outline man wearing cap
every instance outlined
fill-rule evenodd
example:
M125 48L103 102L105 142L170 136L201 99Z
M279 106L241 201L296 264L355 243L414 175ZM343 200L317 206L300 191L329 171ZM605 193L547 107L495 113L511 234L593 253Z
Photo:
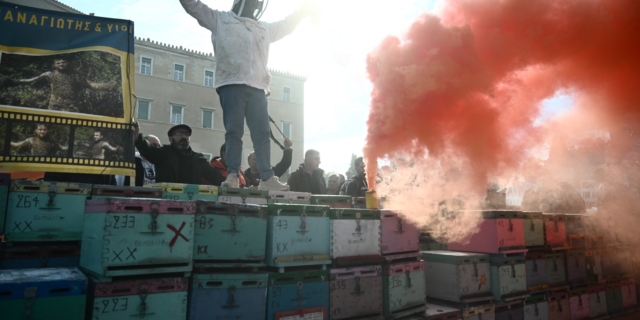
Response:
M134 130L135 146L139 150L140 154L155 166L157 183L166 182L172 183L201 184L202 178L213 185L219 186L225 179L219 170L211 166L207 160L201 153L194 152L189 146L190 138L192 131L190 127L184 124L176 125L169 129L168 136L171 144L158 147L153 147L147 139L143 139L143 135L139 131L139 126L137 122L134 122Z
M281 39L292 32L303 19L311 14L311 4L309 0L305 0L300 8L283 20L272 23L258 21L267 6L266 0L234 0L231 11L220 11L211 9L200 0L180 0L185 11L196 19L201 26L211 31L211 38L216 59L215 84L223 112L223 122L225 127L226 163L228 175L222 187L238 188L240 184L239 180L245 120L250 131L260 178L258 188L262 190L289 190L288 186L280 182L274 174L270 161L271 155L269 136L268 96L271 79L267 66L270 44Z

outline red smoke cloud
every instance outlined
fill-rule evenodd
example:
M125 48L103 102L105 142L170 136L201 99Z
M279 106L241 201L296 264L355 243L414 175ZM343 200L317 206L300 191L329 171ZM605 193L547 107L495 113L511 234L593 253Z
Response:
M531 147L542 143L548 133L547 129L532 125L540 112L542 100L552 97L558 91L569 92L574 98L577 117L565 117L555 125L564 130L581 126L577 119L591 119L589 124L609 131L621 154L638 140L627 133L638 132L638 117L640 109L640 0L539 0L533 1L511 0L448 0L440 17L425 14L416 21L402 38L388 37L369 56L367 69L374 86L369 114L367 143L364 150L370 186L375 186L378 158L395 158L400 154L408 154L415 159L427 156L444 170L461 170L472 183L474 191L484 190L491 178L516 169L526 158ZM458 161L449 161L453 157Z

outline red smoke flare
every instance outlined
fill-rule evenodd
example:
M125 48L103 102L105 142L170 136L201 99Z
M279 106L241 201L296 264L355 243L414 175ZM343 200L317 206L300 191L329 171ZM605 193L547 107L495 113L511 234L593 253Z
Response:
M539 0L533 1L511 0L448 0L440 17L423 14L402 38L388 36L368 58L368 73L374 86L368 123L368 135L364 153L367 163L369 186L374 187L377 170L377 159L407 153L417 157L426 154L446 167L446 159L454 155L469 165L470 177L477 189L486 188L489 177L514 168L522 161L530 147L541 142L544 134L532 124L540 112L540 102L560 91L570 91L576 102L576 113L594 120L620 139L616 145L623 146L629 135L617 134L618 123L624 120L626 127L621 132L637 131L640 105L640 0ZM559 125L576 125L570 117Z

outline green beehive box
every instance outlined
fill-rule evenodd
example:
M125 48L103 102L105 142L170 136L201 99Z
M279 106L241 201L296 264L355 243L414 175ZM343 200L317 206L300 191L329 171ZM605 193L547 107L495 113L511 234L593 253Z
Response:
M609 315L617 315L623 313L624 309L623 303L622 288L620 284L615 284L607 286L606 292L607 310Z
M495 256L491 256L491 285L494 296L498 301L510 301L525 298L529 296L527 289L526 278L526 271L525 258L520 256L510 256L508 257L497 255Z
M242 204L265 205L268 203L269 195L269 190L263 190L244 188L230 188L222 187L219 189L218 200L220 202Z
M7 203L7 209L5 241L9 242L54 241L78 241L82 238L84 207L86 199L91 192L91 184L77 184L39 181L13 180L11 185Z
M249 264L264 265L265 245L267 230L267 210L264 206L236 204L204 201L197 201L196 207L195 228L194 259L196 263Z
M329 207L325 206L282 204L268 204L266 256L265 263L270 266L277 267L312 265L325 265L330 263L330 232Z
M410 315L426 311L426 296L425 261L413 261L411 262L401 262L383 266L383 308L384 314L387 319L398 319Z
M10 174L0 173L0 241L2 241L2 236L4 235L5 229L7 202L8 195L10 183L11 182L10 178Z
M99 320L116 320L133 319L162 320L166 319L177 320L186 320L187 313L188 279L184 278L147 277L143 279L128 279L109 282L101 282L93 278L90 279L89 301L86 319Z
M542 216L542 212L522 212L523 225L524 229L525 239L525 247L536 247L545 245L544 230L544 225Z
M332 195L311 195L310 201L312 205L319 205L328 206L332 208L351 208L352 200L350 196Z
M85 311L87 284L87 279L77 268L51 268L45 269L0 270L0 319L7 320L80 320L85 319Z
M310 193L298 192L284 191L270 190L268 193L268 203L274 203L297 204L310 204L310 199L311 195Z
M192 269L195 201L173 201L158 199L120 198L106 198L87 201L85 212L85 223L81 246L80 267L102 281L109 281L113 277L119 276L142 275L165 273L190 273Z
M155 184L150 184L143 186L146 188L158 188L162 189L162 198L167 200L180 201L193 201L197 200L214 201L218 200L219 189L217 186L188 184L172 183L157 183Z

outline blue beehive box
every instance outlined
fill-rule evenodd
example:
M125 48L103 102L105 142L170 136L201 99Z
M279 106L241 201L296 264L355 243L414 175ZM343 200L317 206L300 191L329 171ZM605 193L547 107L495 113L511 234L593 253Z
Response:
M81 239L83 227L83 217L85 202L91 191L91 184L79 184L36 181L27 181L17 180L12 181L8 198L5 239L8 242L77 241Z
M47 268L73 268L79 266L80 252L80 245L51 245L49 246L21 246L7 247L0 251L0 269L24 269Z
M44 269L7 270L0 271L0 318L10 320L26 319L33 320L81 320L85 318L86 293L87 289L87 279L77 268L52 268Z
M330 222L328 214L328 207L324 206L284 204L268 204L268 210L267 229L266 264L273 267L281 267L311 265L325 265L330 263Z
M196 210L195 227L194 260L198 263L229 264L245 264L264 265L265 245L267 229L267 219L266 208L261 206L211 202L205 201L198 201Z
M81 246L81 254L80 265L83 270L102 280L116 276L140 275L164 273L191 273L193 262L193 237L195 202L189 201L173 201L158 199L119 198L107 198L87 201L84 230Z
M212 274L194 274L192 277L192 283L189 304L188 320L206 320L211 319L213 315L222 319L264 319L266 311L266 295L268 278L268 274L224 273L216 273Z
M0 239L4 235L5 229L7 202L8 195L10 182L11 182L10 178L10 174L4 173L0 173Z
M289 272L282 274L269 274L269 284L267 294L267 313L265 318L268 320L274 320L291 316L303 314L307 315L306 319L328 319L329 301L329 291L328 272L324 270L310 270L306 271Z

